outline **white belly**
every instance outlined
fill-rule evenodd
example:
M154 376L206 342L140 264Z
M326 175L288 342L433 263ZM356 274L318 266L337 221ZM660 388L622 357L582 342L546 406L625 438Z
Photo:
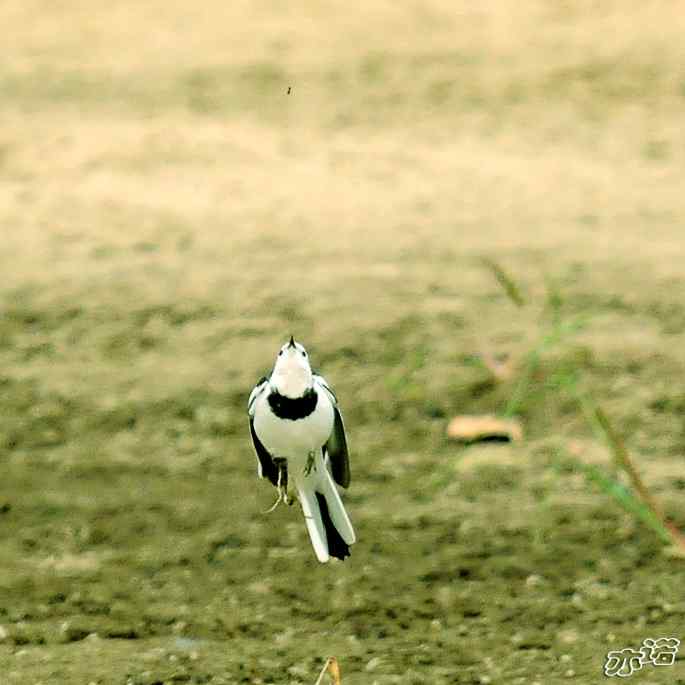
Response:
M300 461L303 468L310 452L316 452L326 443L332 432L334 419L333 405L323 393L319 393L315 411L305 418L294 420L288 420L280 419L271 412L266 398L262 397L257 400L254 419L254 428L259 439L273 457L283 457L289 459L292 467L297 467Z

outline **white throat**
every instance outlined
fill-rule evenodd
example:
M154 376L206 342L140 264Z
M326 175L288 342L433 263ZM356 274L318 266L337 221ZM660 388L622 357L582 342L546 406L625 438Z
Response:
M307 390L312 386L311 378L311 374L307 374L304 369L297 368L282 371L272 374L271 380L271 384L277 391L280 394L291 399L302 397Z
M280 394L292 400L303 396L307 390L311 388L313 383L313 377L306 351L302 346L291 339L290 343L282 347L277 357L270 379L271 386Z

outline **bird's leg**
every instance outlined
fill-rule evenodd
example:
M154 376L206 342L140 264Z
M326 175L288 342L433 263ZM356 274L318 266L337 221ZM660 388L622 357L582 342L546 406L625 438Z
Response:
M294 503L294 499L288 496L288 480L287 459L279 459L277 464L279 469L278 484L279 493L283 502L290 506Z
M316 470L315 459L315 451L309 452L306 464L304 468L304 473L307 477L311 472L312 470Z
M275 458L274 462L278 470L278 477L276 486L278 491L278 495L276 500L272 507L263 513L272 513L282 501L289 505L289 506L293 504L294 500L288 496L287 488L288 484L287 459L282 458Z

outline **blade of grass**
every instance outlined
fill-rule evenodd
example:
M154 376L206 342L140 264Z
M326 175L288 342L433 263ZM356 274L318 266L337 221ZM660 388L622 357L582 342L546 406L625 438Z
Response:
M521 375L508 401L503 413L504 418L511 418L518 412L523 404L524 399L529 393L529 388L540 363L540 351L536 348L527 355L526 361Z
M509 418L518 412L529 389L533 378L541 363L543 354L551 348L560 343L583 328L586 324L583 319L579 318L567 321L558 321L549 332L544 335L536 347L529 352L526 358L522 373L504 410L504 417Z
M560 290L557 283L553 279L552 277L546 274L544 278L545 282L545 288L546 292L545 299L545 308L552 313L552 319L555 324L562 320L562 309L564 301Z
M579 402L583 413L591 426L596 436L608 444L616 468L626 473L635 491L652 514L669 534L669 541L676 546L685 550L685 535L671 522L667 518L662 508L654 498L642 480L622 438L615 429L604 411L588 396L578 391L577 385L571 388Z
M605 473L597 466L586 464L574 459L576 464L588 480L594 483L602 491L617 502L623 509L637 518L657 533L663 542L670 544L672 540L670 533L659 518L623 484L615 480Z
M608 417L600 407L595 404L594 409L594 417L597 424L602 430L609 445L615 462L628 476L633 487L645 504L669 532L672 543L685 549L685 537L672 522L668 520L664 512L647 488L638 472L622 438L614 428Z
M563 388L571 393L578 402L585 417L598 440L608 444L616 471L610 477L597 469L587 472L588 465L582 465L586 473L608 494L618 501L629 511L636 515L658 533L662 540L685 550L685 536L668 520L660 506L650 493L639 474L623 440L611 423L607 415L591 397L579 390L577 373L566 377ZM634 490L638 497L619 482L616 477L620 470L626 473ZM626 492L634 502L628 502Z
M504 270L497 262L489 258L484 257L482 260L483 265L489 269L510 299L519 307L523 307L526 302L521 290L517 284Z

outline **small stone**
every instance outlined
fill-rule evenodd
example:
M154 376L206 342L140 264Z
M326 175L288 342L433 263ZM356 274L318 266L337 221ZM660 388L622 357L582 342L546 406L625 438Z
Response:
M566 678L571 678L575 676L575 671L572 669L567 669L564 674Z
M287 672L296 677L301 678L306 678L309 674L309 669L302 665L296 664L287 668Z
M379 657L374 657L367 663L365 667L365 671L370 672L376 669L382 662L381 658Z
M671 546L663 547L662 550L663 554L669 558L677 559L681 559L685 558L685 550L682 546L678 545L673 545Z
M532 574L527 577L525 582L527 587L538 587L543 583L543 579L540 575L536 574Z
M562 654L560 658L560 661L563 663L567 663L571 661L572 659L572 657L568 654Z
M563 630L558 633L558 638L562 643L567 644L572 644L578 641L578 632L574 629L569 629L567 630Z
M172 627L172 631L177 634L181 633L187 628L188 624L184 621L178 621L174 623Z

